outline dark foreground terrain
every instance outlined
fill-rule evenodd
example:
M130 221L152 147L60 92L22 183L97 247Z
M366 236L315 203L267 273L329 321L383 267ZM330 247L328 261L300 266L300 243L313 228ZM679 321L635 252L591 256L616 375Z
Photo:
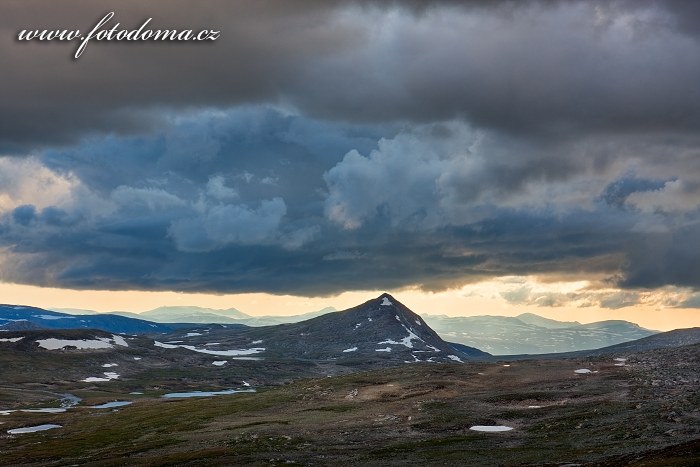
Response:
M618 465L679 466L700 465L700 344L691 346L589 358L463 363L415 363L393 368L297 381L279 386L258 387L258 392L194 399L166 400L155 386L141 395L129 394L124 386L105 385L98 391L86 388L72 392L83 399L80 405L60 414L13 412L0 417L0 465L264 465L287 464L320 465ZM17 435L6 433L11 428L50 423L62 426L48 431ZM86 406L111 400L131 400L134 404L109 411ZM486 434L470 430L474 425L507 425L513 431ZM22 384L4 389L4 396L17 398ZM592 374L576 374L577 369L590 369ZM227 371L235 372L235 361ZM628 358L624 363L613 358Z

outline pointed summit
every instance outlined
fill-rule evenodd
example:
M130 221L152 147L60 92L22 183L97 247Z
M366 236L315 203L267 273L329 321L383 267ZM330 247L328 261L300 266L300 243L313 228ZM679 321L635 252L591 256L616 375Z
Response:
M187 341L203 346L212 339L232 348L247 348L254 345L266 348L257 358L298 358L306 360L324 361L353 366L364 365L391 365L422 362L463 362L471 358L477 358L487 355L479 350L446 342L418 315L386 292L351 309L326 314L296 323L248 329L243 332L232 333L226 329L219 331L213 330L201 338L193 337Z
M391 295L385 292L385 293L381 294L376 300L380 302L380 306L392 306L396 304L397 302Z

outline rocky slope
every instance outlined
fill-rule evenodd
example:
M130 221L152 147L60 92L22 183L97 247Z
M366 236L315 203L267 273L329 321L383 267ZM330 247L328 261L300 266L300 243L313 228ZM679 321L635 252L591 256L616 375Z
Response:
M469 346L453 346L444 340L426 324L424 320L388 294L383 294L349 310L326 314L303 322L233 331L224 327L200 333L184 332L171 333L168 337L170 344L164 341L160 345L172 346L213 355L228 356L254 356L258 358L278 358L282 357L343 362L349 363L367 361L406 362L451 362L489 355Z

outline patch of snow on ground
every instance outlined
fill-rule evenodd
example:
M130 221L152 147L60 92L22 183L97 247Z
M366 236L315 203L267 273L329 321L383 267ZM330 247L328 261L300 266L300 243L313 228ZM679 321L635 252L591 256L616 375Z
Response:
M154 341L154 346L168 349L174 349L179 347L178 345L174 345L163 343L158 341Z
M398 342L391 339L387 339L387 340L379 342L377 343L380 344L388 344L397 345L401 345L401 342Z
M361 323L358 323L356 324L354 329L356 330L357 329L361 326Z
M121 346L128 347L128 343L126 341L122 336L114 335L113 334L112 339L114 342L114 344Z
M17 342L23 339L25 337L18 337L14 338L0 338L0 342Z
M43 315L32 315L33 318L41 319L46 320L50 320L69 319L75 319L74 317L66 316Z
M250 343L253 344L253 345L263 343L263 340L256 340Z
M212 350L197 348L195 346L187 345L177 345L165 344L158 341L154 341L154 346L170 349L181 348L196 352L210 355L225 356L236 356L257 354L266 350L266 348L260 348L258 347L249 349L231 350Z
M385 347L387 348L379 349L375 349L376 352L391 352L391 348L389 347Z
M250 387L250 384L245 381L243 381L243 386L246 387Z
M417 318L415 321L417 325L422 326L422 324Z
M212 365L217 366L222 366L226 364L228 362L225 360L221 361L216 361L212 362Z
M458 356L452 355L448 355L448 358L454 361L458 361L457 362L463 363L463 362Z
M68 346L72 346L78 349L98 349L113 348L113 346L110 342L110 339L104 338L98 338L95 340L70 340L51 338L38 340L36 341L40 347L50 350L57 350Z
M512 427L504 426L487 426L478 425L470 427L470 430L482 432L503 432L513 430L513 428Z
M395 319L399 322L401 322L400 317L397 315L395 315Z
M394 304L386 297L384 297L382 303L381 302L380 306L390 306Z
M118 364L114 363L106 363L108 364L103 364L102 367L105 368L115 367L119 366Z
M589 369L578 369L574 371L577 374L589 374L594 373Z
M437 348L431 345L428 345L426 346L436 352L440 352L440 349Z
M368 322L372 322L372 318L370 317L366 318L368 319Z
M30 433L48 430L62 427L61 425L51 424L40 425L36 426L13 429L6 431L10 434L19 434Z
M343 350L344 353L353 352L357 351L358 349L358 347L355 347L351 348Z
M142 359L142 357L133 357L134 360L137 361Z
M114 372L104 372L105 377L89 377L82 380L84 382L107 382L113 379L118 379L120 375Z
M188 332L185 337L190 337L201 336L202 334L203 333L193 332Z
M626 362L627 360L627 358L614 358L614 361L619 362Z

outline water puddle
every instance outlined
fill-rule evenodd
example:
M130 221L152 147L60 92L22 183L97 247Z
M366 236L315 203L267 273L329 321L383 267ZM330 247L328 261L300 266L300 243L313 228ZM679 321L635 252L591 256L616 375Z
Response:
M44 424L42 425L13 429L6 431L10 434L21 434L30 433L49 430L62 427L61 425L49 424Z
M98 405L93 406L89 406L88 408L99 409L107 409L121 407L129 405L133 403L132 401L112 401L114 402L110 402Z
M170 393L165 394L160 397L164 398L183 398L206 397L222 395L228 395L238 393L251 393L256 392L253 388L248 390L235 390L213 391L194 391L190 392Z

